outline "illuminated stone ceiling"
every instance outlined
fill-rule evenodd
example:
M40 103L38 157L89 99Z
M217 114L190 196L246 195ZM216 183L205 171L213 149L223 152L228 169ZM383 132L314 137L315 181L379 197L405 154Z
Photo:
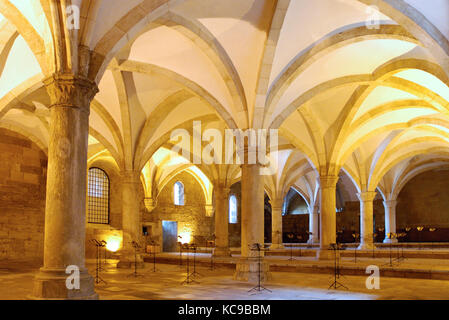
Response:
M241 173L236 166L195 165L182 158L170 157L170 136L173 130L182 128L192 131L192 121L201 121L203 129L250 128L280 129L279 151L280 165L275 175L266 177L266 190L272 199L281 199L292 186L313 206L316 200L319 176L346 174L358 192L379 190L384 199L395 199L406 182L421 172L449 165L449 0L391 0L177 0L74 0L65 2L80 7L80 29L55 28L54 0L0 0L0 126L24 134L46 150L49 139L49 99L42 81L55 72L74 71L96 81L100 90L91 106L89 150L89 162L105 159L114 163L118 170L142 170L148 198L153 197L171 177L185 169L201 182L207 198L211 202L211 184L221 181L230 184L238 180ZM83 68L86 56L90 57L89 70ZM379 23L374 29L370 22L374 16ZM380 12L372 11L375 4Z

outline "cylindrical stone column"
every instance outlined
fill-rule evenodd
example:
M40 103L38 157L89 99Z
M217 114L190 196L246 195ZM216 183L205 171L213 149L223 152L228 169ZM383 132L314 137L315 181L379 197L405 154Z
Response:
M310 233L308 241L309 244L315 244L320 242L319 231L319 213L318 215L319 210L319 206L315 205L309 214L309 231Z
M321 193L320 202L320 249L317 253L317 258L325 260L333 259L333 252L329 248L331 243L336 243L336 185L338 181L338 176L324 176L320 178L320 189Z
M366 192L358 193L357 195L360 201L360 244L358 249L363 250L369 250L373 249L374 244L373 243L373 201L376 195L376 192L370 192Z
M44 264L34 280L33 298L42 299L95 299L99 297L94 290L94 281L85 268L85 250L87 161L90 103L98 90L95 83L83 78L75 77L70 74L56 74L44 81L48 93L51 99L48 159L44 244ZM72 274L76 276L79 270L79 276L74 278L72 287L67 285L66 280Z
M242 164L242 168L241 191L242 195L241 206L242 210L241 233L241 253L242 257L247 257L256 256L257 252L249 250L249 246L257 243L260 244L264 244L264 189L263 178L260 174L260 170L261 166L257 164Z
M388 239L388 234L392 233L396 233L396 212L397 200L389 200L383 202L385 210L385 238L383 242L386 243L396 243L398 242L397 238L393 239Z
M139 267L143 267L143 259L139 253L135 254L135 249L132 244L134 242L140 243L141 224L139 195L138 188L140 183L140 173L136 171L124 171L122 174L121 188L122 186L122 218L123 240L123 246L120 252L120 260L116 267L121 268L130 268L134 266L135 259L137 258L137 263Z
M214 195L215 215L215 243L214 256L231 256L229 246L229 234L228 230L229 222L229 214L228 210L229 206L229 195L230 189L218 183L214 188L213 197Z
M283 201L281 200L274 200L272 203L272 243L270 248L273 249L282 249L284 248L283 243L283 234L282 217Z

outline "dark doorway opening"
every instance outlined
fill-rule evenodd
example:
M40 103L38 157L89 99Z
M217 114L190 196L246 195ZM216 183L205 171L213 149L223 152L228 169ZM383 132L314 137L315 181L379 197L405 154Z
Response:
M178 223L175 221L162 221L163 237L163 251L166 252L175 252L177 251Z

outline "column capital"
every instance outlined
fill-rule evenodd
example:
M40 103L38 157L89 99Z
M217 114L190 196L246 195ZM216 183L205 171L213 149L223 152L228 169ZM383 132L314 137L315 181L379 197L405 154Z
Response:
M99 90L97 85L95 82L83 77L76 76L72 74L54 74L43 81L50 98L51 102L50 107L67 107L79 109L88 113L90 110L90 104L93 99Z
M283 202L285 201L278 199L273 199L275 200L270 200L271 206L273 211L276 210L281 210L282 212L283 206Z
M335 188L339 178L338 176L332 176L328 175L330 176L320 176L320 186L322 189Z
M361 202L372 202L376 196L377 194L377 192L373 191L364 191L366 192L357 193L357 196Z
M388 201L383 201L384 207L389 208L396 207L398 201L396 200L386 200Z

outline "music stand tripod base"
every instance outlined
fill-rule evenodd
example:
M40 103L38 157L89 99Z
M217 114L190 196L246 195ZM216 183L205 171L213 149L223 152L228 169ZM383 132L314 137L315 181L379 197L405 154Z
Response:
M261 251L266 249L265 246L257 243L256 244L250 245L250 250L259 252L258 253L257 259L258 269L258 284L253 288L248 291L248 293L255 292L252 294L256 294L264 292L262 291L267 291L271 293L272 291L264 287L261 280L262 278L262 272L261 274L262 268Z
M334 282L329 286L328 291L332 288L336 290L340 288L345 288L343 289L350 290L336 279L339 279L341 275L340 272L339 258L337 256L337 251L341 250L341 248L339 244L331 244L329 249L334 251Z

